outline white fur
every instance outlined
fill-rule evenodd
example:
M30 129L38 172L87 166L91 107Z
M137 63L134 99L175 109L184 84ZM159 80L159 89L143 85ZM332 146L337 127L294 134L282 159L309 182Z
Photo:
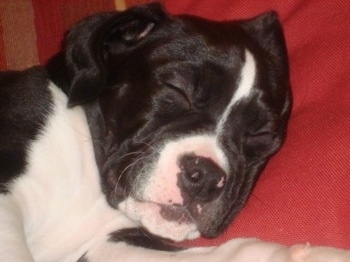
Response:
M94 158L92 144L85 116L81 108L66 109L67 99L52 83L50 87L55 102L53 114L49 118L49 122L39 137L29 148L30 152L28 161L29 165L24 172L11 186L11 194L0 196L1 216L0 221L1 243L0 261L30 261L28 254L29 249L34 261L75 261L87 251L95 243L105 238L107 234L119 228L134 226L135 225L119 211L109 207L101 191L98 173ZM28 244L28 250L24 247Z
M237 102L246 97L252 92L254 86L256 73L256 63L254 58L250 51L245 50L245 61L241 71L239 83L237 90L234 93L228 105L220 118L216 127L216 134L218 138L223 130L228 117L231 112L233 107L237 104Z

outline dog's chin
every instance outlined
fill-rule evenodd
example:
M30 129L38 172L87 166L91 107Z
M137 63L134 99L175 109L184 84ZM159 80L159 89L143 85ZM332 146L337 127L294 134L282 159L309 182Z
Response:
M194 221L189 213L183 207L174 205L166 205L148 201L140 201L130 197L129 197L119 204L118 208L127 216L132 220L140 224L140 225L151 233L160 237L172 240L176 242L198 238L200 234Z

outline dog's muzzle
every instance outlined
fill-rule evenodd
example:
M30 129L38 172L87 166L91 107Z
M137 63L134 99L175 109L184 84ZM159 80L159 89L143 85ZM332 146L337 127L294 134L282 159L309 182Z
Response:
M208 230L215 224L214 219L218 212L223 213L224 198L229 171L227 158L214 136L197 135L166 142L161 147L158 156L153 163L146 163L137 168L139 173L136 178L131 193L118 207L132 219L140 222L146 229L155 234L178 241L197 237L201 234L208 234Z

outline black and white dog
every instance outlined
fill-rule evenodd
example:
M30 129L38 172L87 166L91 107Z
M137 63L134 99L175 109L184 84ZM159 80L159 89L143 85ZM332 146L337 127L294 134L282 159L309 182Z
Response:
M275 13L267 13L251 20L228 22L212 22L189 16L170 16L163 11L158 3L133 8L121 13L113 12L91 16L74 26L68 34L65 47L45 68L35 67L22 72L9 71L0 74L0 261L134 261L140 259L147 261L201 261L204 252L206 260L213 261L253 261L249 256L259 254L260 259L272 253L239 252L239 245L265 245L255 240L234 240L218 248L180 250L166 240L179 241L200 236L213 237L224 231L245 203L257 179L270 157L277 152L285 140L287 122L291 111L291 101L287 55L282 29Z

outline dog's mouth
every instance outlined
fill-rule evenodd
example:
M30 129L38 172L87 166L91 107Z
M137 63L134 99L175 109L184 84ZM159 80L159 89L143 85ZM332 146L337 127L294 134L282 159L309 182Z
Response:
M149 201L141 201L131 197L129 197L119 204L119 209L132 220L138 222L140 225L151 233L161 237L170 239L174 241L181 241L187 239L193 239L199 237L200 233L196 226L196 222L186 207L178 205L167 205Z
M194 219L191 215L187 208L179 205L169 205L159 204L155 203L160 206L160 215L165 219L169 221L173 221L179 224L195 224L195 220Z

